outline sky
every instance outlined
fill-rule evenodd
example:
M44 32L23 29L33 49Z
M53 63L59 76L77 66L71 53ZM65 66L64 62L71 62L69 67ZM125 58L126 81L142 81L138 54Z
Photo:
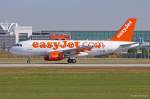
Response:
M69 30L76 31L92 31L113 30L118 30L121 26L128 18L133 17L137 18L137 23L136 30L150 30L150 0L0 0L0 22L15 22L19 24L20 25L32 26L33 27L33 31L48 30L65 31L71 31Z

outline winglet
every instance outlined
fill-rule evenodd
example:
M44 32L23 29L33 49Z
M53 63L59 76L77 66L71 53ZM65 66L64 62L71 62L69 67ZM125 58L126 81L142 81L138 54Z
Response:
M117 33L113 36L112 41L131 41L133 37L135 27L136 23L136 18L129 18L123 26L121 27L119 31L117 31Z

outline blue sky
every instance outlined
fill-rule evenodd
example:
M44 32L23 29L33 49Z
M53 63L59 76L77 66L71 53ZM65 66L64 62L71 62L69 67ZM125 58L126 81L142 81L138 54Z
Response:
M149 14L150 7L150 0L0 0L0 22L16 22L20 24L18 25L29 25L33 26L33 30L35 31L42 30L117 30L124 23L127 18L132 17L136 17L137 19L137 25L136 30L150 30L150 12Z

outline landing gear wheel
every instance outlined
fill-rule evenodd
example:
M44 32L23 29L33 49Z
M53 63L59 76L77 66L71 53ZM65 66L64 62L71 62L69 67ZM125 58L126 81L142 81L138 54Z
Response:
M76 59L68 59L67 62L70 63L76 63Z
M72 63L76 63L76 59L72 59Z
M71 59L68 59L67 61L68 63L72 63Z

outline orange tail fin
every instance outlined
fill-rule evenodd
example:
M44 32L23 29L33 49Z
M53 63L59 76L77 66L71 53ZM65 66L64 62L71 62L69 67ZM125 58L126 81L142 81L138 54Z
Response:
M136 19L135 18L131 18L127 20L125 24L121 27L119 31L117 31L117 32L112 39L112 41L131 41L133 37L135 27L136 21Z

